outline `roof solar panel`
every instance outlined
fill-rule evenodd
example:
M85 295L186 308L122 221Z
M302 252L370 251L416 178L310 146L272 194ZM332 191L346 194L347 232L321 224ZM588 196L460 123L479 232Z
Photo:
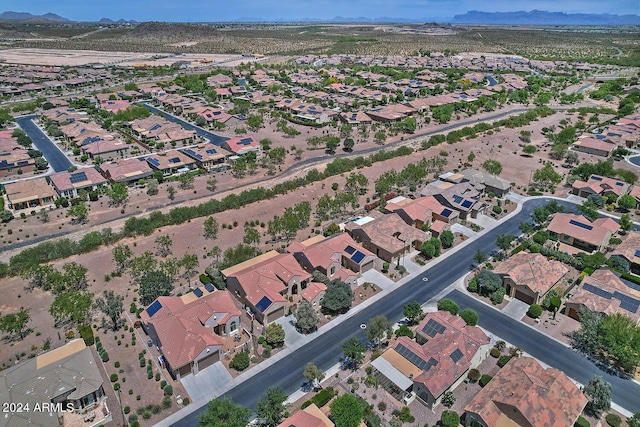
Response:
M617 186L621 186L625 185L621 182L616 182L615 186L616 185Z
M75 183L85 181L89 180L88 179L85 172L77 172L70 175L70 181L71 183Z
M207 149L206 152L208 154L217 154L217 150L214 148L210 148L212 149Z
M458 195L454 195L453 198L454 202L458 204L462 202L463 198L462 196Z
M441 215L448 218L452 213L453 212L449 209L444 209L441 213Z
M635 252L635 256L636 256L640 257L640 250L636 250Z
M357 250L351 258L355 263L359 263L365 258L365 254Z
M171 163L179 163L180 161L181 160L177 157L176 157L169 159L168 162Z
M255 306L258 311L263 312L272 304L272 301L266 296L265 296L261 298L261 299Z
M454 363L457 363L463 356L463 354L460 349L457 349L453 352L452 352L450 356Z
M593 228L593 226L588 224L585 224L581 222L574 220L570 220L569 224L588 230L592 230Z
M147 161L153 165L153 166L158 167L159 167L159 161L157 159L153 158L147 158Z
M601 181L603 180L602 177L596 176L595 175L591 176L591 178L592 180Z
M204 285L205 289L209 292L214 292L215 290L215 288L213 284L212 283L208 283Z
M433 366L437 365L437 361L431 357L429 361L426 361L421 357L400 343L395 348L396 352L397 352L407 360L413 364L420 369L427 371Z
M157 300L156 299L146 310L148 315L151 317L159 311L162 307L161 303Z
M584 289L596 295L603 297L607 299L611 299L613 296L613 294L590 284L586 283L583 286Z
M356 249L350 245L349 245L343 250L350 255L351 255L355 253Z
M471 207L473 204L473 202L469 200L465 200L462 204L462 207L467 208Z
M429 319L428 321L422 329L422 333L423 332L430 337L434 338L437 333L443 334L446 329L446 327L435 320L433 319Z
M198 288L195 288L193 292L198 298L202 297L203 296L203 292L202 289Z

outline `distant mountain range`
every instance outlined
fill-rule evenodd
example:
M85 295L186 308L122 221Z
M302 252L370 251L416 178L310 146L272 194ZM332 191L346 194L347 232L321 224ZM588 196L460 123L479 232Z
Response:
M34 15L30 13L26 12L19 12L7 11L0 14L0 21L39 21L62 22L72 22L68 19L53 13L49 13L42 15Z
M125 24L129 23L130 24L134 24L138 22L134 20L128 20L120 19L116 21L113 20L109 18L103 18L98 21L98 23L103 24Z
M485 12L473 10L461 15L455 15L452 22L458 24L485 24L508 25L591 25L640 25L640 16L636 15L589 14L568 14L561 12L553 12L534 10L528 12L524 11L508 12Z

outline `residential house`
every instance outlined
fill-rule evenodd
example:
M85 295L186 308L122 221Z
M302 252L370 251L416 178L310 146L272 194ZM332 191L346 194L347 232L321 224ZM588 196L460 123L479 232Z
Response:
M89 191L93 191L107 184L107 180L94 168L84 168L73 172L61 172L52 174L49 178L54 189L60 197L71 198L78 197L78 191L82 190Z
M640 232L634 231L630 231L623 240L610 254L612 256L616 255L625 259L629 264L631 272L635 274L640 274Z
M302 290L300 294L303 300L308 302L315 308L319 310L323 299L327 289L327 285L317 282L310 282L306 289Z
M335 427L335 425L315 403L314 403L300 410L282 421L277 427Z
M344 112L339 115L340 119L345 123L349 124L353 126L358 126L362 124L371 124L373 119L363 112L357 111L355 112Z
M497 427L504 426L525 426L546 427L573 426L589 400L582 392L563 372L551 367L543 368L536 359L525 357L512 358L471 401L465 406L463 418L465 426Z
M0 177L18 175L19 171L23 174L31 172L35 170L35 160L29 156L27 148L24 147L17 143L17 138L12 137L12 130L4 130L0 132Z
M640 286L632 282L623 279L610 270L602 268L597 270L590 276L586 276L578 288L573 290L571 296L565 303L567 316L579 320L582 308L607 315L620 313L632 318L636 322L640 321Z
M112 113L116 113L120 111L124 111L132 105L126 100L107 100L100 103L100 109L108 111Z
M197 166L208 171L214 171L224 169L228 166L225 163L226 159L232 155L230 152L220 147L210 143L206 144L201 144L193 147L177 150L196 161Z
M346 232L326 238L319 235L302 242L294 242L287 247L288 252L293 254L300 265L308 272L319 271L325 275L331 280L338 279L350 284L353 289L357 286L357 279L361 273L374 268L375 255L358 244Z
M550 261L544 256L538 253L524 253L520 252L503 261L494 269L494 273L500 275L502 279L506 294L511 297L518 299L529 304L540 304L542 300L549 290L564 277L568 270L560 261Z
M0 372L0 401L8 407L30 408L22 411L5 411L0 420L0 427L22 426L45 427L61 425L77 425L98 426L112 421L112 415L107 405L102 376L96 360L82 339L76 339L60 347L6 368Z
M123 158L129 155L132 146L119 139L112 140L98 139L81 146L81 150L91 158L94 159L99 156L104 160L112 160L118 158L118 157Z
M592 222L583 216L574 214L556 213L553 217L547 228L551 237L558 240L561 245L560 249L564 251L563 247L570 246L582 251L589 252L602 251L609 241L613 234L617 232L619 228L618 224L610 218L599 218ZM575 249L566 248L568 251L575 252Z
M399 338L393 347L372 362L374 373L384 388L396 399L407 405L415 396L432 410L439 404L445 392L454 390L465 378L469 370L476 367L488 356L490 348L490 339L479 327L467 325L463 319L446 311L429 312L416 329L416 341L404 336Z
M9 209L16 211L25 209L29 209L53 207L56 198L56 194L47 181L46 177L39 177L31 179L18 181L10 183L4 184L5 191Z
M298 295L305 289L311 280L311 275L300 266L292 254L280 254L275 251L270 251L259 256L224 270L221 272L226 281L228 289L246 306L259 322L265 325L285 315L285 311L291 297Z
M102 172L103 176L113 183L125 182L126 183L133 183L153 175L153 171L144 158L132 158L128 159L123 159L115 162L103 163L98 167Z
M432 232L436 229L438 234L447 228L458 219L459 215L458 211L450 209L444 206L433 196L420 197L416 199L411 199L399 196L388 201L385 207L385 211L397 213L407 224L420 229L426 224Z
M590 137L581 138L576 142L572 146L574 150L598 156L607 158L616 147L616 145L597 138L589 136Z
M237 156L245 155L250 152L255 152L258 158L260 157L261 147L257 140L252 136L248 136L244 137L240 137L232 138L226 140L221 143L221 148L233 153Z
M469 217L474 218L485 209L484 204L479 201L480 193L470 182L463 182L455 184L438 180L429 184L422 189L420 195L423 196L433 196L441 204L451 210L457 211L460 219L465 220Z
M355 241L361 244L366 249L370 251L380 258L388 262L393 262L399 259L412 250L412 248L419 249L424 241L429 239L432 235L428 232L424 232L409 225L397 214L394 213L386 215L376 211L371 211L368 216L347 224L345 229Z
M474 169L465 169L459 172L463 177L462 182L468 182L472 184L474 188L482 193L492 193L500 197L510 192L512 186L511 182L492 174Z
M149 155L146 159L150 166L155 170L161 171L165 175L171 175L175 173L183 173L197 168L196 160L190 157L178 150L169 150L171 151L162 152Z
M173 378L177 380L189 374L196 374L203 369L221 360L223 348L222 337L234 335L241 332L241 323L242 311L237 307L228 291L216 289L211 283L181 296L162 296L157 299L140 314L143 327L153 342L161 351L166 368Z
M572 186L572 193L585 198L591 195L596 195L605 196L614 195L618 197L627 194L630 189L630 185L622 181L612 178L595 175L591 175L587 181L576 180Z

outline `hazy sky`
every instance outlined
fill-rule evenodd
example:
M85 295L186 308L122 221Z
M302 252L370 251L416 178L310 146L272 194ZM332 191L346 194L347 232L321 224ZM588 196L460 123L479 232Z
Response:
M640 0L464 0L232 0L58 0L1 0L0 11L30 12L37 15L52 12L72 20L96 21L104 17L115 19L134 19L138 21L171 21L194 22L232 21L241 18L252 18L262 20L293 20L306 18L321 19L330 19L337 16L348 17L365 17L369 18L384 17L436 20L446 20L470 10L500 12L537 9L557 12L576 13L640 14Z

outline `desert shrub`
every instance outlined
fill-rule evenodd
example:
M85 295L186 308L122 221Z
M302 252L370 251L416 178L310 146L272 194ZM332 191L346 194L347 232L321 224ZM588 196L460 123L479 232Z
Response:
M173 393L173 389L171 385L166 385L163 390L165 396L171 396Z
M90 325L83 325L85 326L80 326L79 329L80 334L84 341L87 346L89 346L93 345L95 341L93 333L93 331Z
M244 352L237 353L233 358L230 364L230 367L238 371L242 371L248 367L250 363L250 359L248 354L247 353L243 351Z
M590 427L590 422L581 416L580 415L574 425L574 427Z
M131 406L125 406L123 409L124 414L129 414L130 410L131 410L130 407Z
M500 356L497 363L500 368L504 367L509 361L513 357L510 355L502 355L504 356Z
M501 354L500 350L494 347L490 351L490 355L495 358L499 358Z
M527 315L532 318L537 318L541 316L543 310L541 306L537 304L531 304L527 312Z
M109 359L108 353L105 351L104 351L100 354L102 362L107 362Z
M621 417L616 414L610 413L605 418L608 425L612 427L619 427L621 424Z
M475 369L470 369L467 376L472 382L475 382L479 380L481 376L479 370L474 368Z
M113 384L114 383L118 380L118 375L115 373L114 373L110 375L110 380Z
M492 376L487 374L483 374L485 375L482 375L479 381L480 386L483 387L492 379Z

